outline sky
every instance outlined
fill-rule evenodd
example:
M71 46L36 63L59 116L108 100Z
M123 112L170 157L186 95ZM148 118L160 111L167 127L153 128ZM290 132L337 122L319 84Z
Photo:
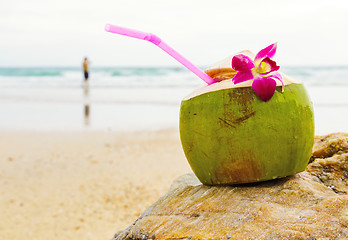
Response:
M80 66L83 58L87 55L93 66L181 66L175 60L151 43L110 33L104 31L104 25L108 23L153 33L198 66L208 66L237 52L248 49L255 53L274 42L279 43L275 59L279 65L347 65L348 45L348 0L293 0L289 1L269 0L213 0L177 0L173 1L159 0L42 0L0 0L2 2L0 10L0 67L33 66Z

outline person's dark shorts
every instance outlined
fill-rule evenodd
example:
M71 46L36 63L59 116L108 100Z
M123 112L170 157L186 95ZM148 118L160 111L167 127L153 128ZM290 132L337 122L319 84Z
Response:
M88 72L84 72L84 75L85 79L88 79Z

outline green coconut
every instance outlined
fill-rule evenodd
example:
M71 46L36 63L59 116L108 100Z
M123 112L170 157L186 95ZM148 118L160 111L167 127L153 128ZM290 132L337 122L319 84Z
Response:
M185 155L194 173L203 184L211 185L228 184L237 184L264 181L288 176L305 170L309 161L314 139L314 124L313 107L303 84L282 74L285 87L284 93L279 84L272 98L267 102L262 101L251 88L252 80L234 85L231 80L226 80L206 86L197 90L182 100L180 112L180 137ZM226 76L232 73L225 69L219 72ZM216 73L220 71L212 71Z

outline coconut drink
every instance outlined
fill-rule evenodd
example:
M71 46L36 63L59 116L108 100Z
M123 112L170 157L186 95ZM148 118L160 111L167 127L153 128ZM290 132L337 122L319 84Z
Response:
M246 183L264 181L291 175L305 170L309 160L314 139L314 121L312 104L302 83L292 79L278 72L279 68L272 59L278 46L273 44L263 49L254 56L251 52L247 51L235 55L220 62L204 72L155 35L150 33L114 25L106 24L105 31L147 41L153 43L179 62L198 77L208 84L197 90L182 100L180 111L180 136L183 149L189 163L199 180L204 184L210 185Z
M312 104L302 83L277 72L279 68L272 59L276 49L276 43L258 52L255 58L249 51L229 57L206 71L217 83L205 86L195 91L182 100L180 112L180 137L185 155L194 173L203 184L211 185L230 184L237 184L264 181L291 175L305 170L309 160L314 140L314 120Z

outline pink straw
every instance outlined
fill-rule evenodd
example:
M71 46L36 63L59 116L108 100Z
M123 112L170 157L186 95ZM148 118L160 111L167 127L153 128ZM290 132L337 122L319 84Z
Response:
M148 33L135 30L117 26L109 24L106 24L105 29L108 32L119 34L139 39L146 40L158 46L159 47L179 62L209 85L215 83L217 82L209 76L204 72L194 65L180 54L164 42L158 37L152 33Z

